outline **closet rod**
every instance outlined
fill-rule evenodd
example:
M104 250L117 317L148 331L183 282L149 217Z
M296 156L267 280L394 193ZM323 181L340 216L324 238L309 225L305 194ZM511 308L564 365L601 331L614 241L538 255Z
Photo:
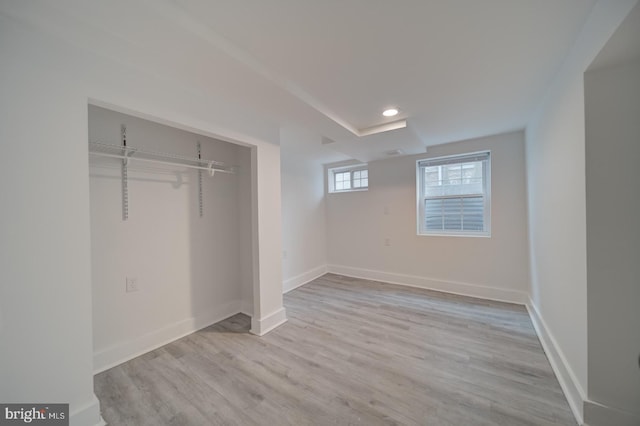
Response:
M162 164L179 166L189 168L200 170L210 171L233 174L235 171L222 168L210 167L198 166L175 162L161 160L149 159L134 157L128 155L112 154L100 152L91 152L90 150L89 154L98 156L121 159L126 160L131 160Z

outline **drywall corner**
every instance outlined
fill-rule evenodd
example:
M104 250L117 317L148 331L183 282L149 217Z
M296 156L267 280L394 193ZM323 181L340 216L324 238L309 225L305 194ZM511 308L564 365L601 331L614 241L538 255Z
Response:
M283 308L281 308L262 318L258 318L254 317L252 319L250 332L255 335L262 336L273 330L283 324L287 321L286 310Z
M283 293L287 293L312 281L326 274L328 270L327 265L323 265L313 268L303 273L283 281Z

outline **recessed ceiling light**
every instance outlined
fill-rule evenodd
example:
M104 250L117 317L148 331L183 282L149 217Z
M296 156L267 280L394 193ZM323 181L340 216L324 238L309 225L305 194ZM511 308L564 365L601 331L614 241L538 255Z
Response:
M392 117L398 114L399 110L395 108L391 108L386 110L381 114L386 117Z

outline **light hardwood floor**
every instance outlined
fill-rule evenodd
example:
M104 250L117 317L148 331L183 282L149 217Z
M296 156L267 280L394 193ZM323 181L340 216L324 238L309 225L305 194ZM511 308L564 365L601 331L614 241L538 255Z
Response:
M419 425L576 425L570 409L540 345L524 307L328 274L284 296L289 322L261 338L248 333L250 318L240 314L95 376L95 391L101 403L103 416L110 425L372 425L386 424Z

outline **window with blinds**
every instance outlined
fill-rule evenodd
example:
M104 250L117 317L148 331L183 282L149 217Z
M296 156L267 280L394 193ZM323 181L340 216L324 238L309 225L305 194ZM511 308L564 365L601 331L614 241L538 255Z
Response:
M481 152L477 153L421 160L417 162L418 222L418 233L425 235L451 235L488 236L490 232L490 152Z

